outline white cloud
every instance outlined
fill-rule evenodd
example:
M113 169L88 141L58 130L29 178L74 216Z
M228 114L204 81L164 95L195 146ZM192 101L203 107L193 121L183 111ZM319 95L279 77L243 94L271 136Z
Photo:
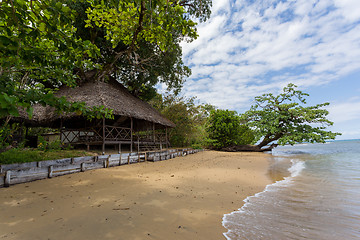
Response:
M249 106L252 98L257 95L271 91L277 91L289 82L293 82L304 88L326 84L356 70L360 69L360 27L357 21L360 17L360 0L300 0L283 2L274 0L267 0L245 1L213 0L213 15L208 22L200 24L198 28L200 37L195 41L189 44L183 44L183 52L186 64L191 66L193 74L184 87L184 94L197 96L201 100L211 103L223 108L241 109Z
M360 18L360 2L357 0L335 0L335 6L337 6L340 10L345 19L346 19L351 22L354 21L359 20Z
M269 92L277 93L289 82L295 83L303 90L318 86L326 85L360 69L360 0L294 0L290 1L270 0L213 0L213 14L209 21L198 25L199 38L190 44L183 44L184 62L191 67L193 74L185 84L183 93L188 96L197 96L200 101L210 103L222 108L232 109L241 112L249 108L254 97ZM332 120L341 124L357 119L360 123L360 99L334 104L330 108Z
M355 98L344 102L334 103L328 108L330 114L329 115L329 119L337 123L349 122L355 120L357 120L360 124L360 100L359 98Z
M229 1L219 0L215 0L213 1L212 14L214 15L218 14L217 13L221 11L226 11L227 13L230 9L230 3Z

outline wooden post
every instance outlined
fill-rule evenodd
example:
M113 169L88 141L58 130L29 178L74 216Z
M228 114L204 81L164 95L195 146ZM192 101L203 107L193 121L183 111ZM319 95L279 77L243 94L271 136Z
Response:
M81 172L84 172L86 170L85 166L85 162L82 162L80 166L81 166Z
M156 139L155 128L155 123L153 123L153 139L154 145L156 143Z
M53 166L49 166L48 171L48 177L51 178L53 177Z
M168 149L169 148L168 141L168 137L167 126L166 128L166 140L165 138L166 144L166 148Z
M103 162L103 164L104 168L108 168L109 166L109 159L111 155L109 155Z
M147 160L147 152L145 152L145 163Z
M131 139L130 152L134 151L133 150L133 119L131 116Z
M139 136L137 136L137 151L139 155L140 149L140 145Z
M63 143L62 138L62 119L60 119L60 142Z
M102 139L103 137L102 142L102 155L106 154L105 153L105 119L103 116L103 121L102 126L103 132L102 136L103 134Z
M121 143L119 143L118 146L118 153L121 154Z
M5 176L5 180L4 185L5 187L9 187L10 185L10 181L11 177L10 179L11 175L11 171L6 171Z

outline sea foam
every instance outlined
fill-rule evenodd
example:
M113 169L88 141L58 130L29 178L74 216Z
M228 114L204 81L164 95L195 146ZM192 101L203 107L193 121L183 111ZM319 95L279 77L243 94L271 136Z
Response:
M229 217L235 214L240 214L246 212L246 208L247 208L249 204L252 204L252 199L260 197L260 196L266 192L271 191L276 191L276 188L281 187L285 187L290 184L291 184L292 180L299 175L306 166L304 161L296 160L292 159L291 162L291 167L287 169L289 170L290 176L286 177L282 180L274 182L275 183L270 184L265 187L264 191L257 193L253 196L249 196L243 200L245 203L243 206L236 211L232 212L228 214L224 214L222 224L224 227L228 229L228 232L222 234L226 237L227 240L233 240L227 236L233 230L231 230L226 227L227 223L238 224L231 221L227 220Z

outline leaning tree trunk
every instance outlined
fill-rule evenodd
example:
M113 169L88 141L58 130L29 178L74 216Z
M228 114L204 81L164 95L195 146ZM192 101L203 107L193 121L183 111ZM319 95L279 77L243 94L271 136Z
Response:
M260 152L273 151L271 150L279 145L275 144L271 144L271 145L265 148L260 147L262 146L256 145L235 145L227 147L221 149L222 151L235 152Z

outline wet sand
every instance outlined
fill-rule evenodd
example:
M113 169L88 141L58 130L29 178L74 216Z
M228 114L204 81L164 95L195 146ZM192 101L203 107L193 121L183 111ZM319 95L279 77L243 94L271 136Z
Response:
M195 154L159 162L148 162L95 170L23 184L15 185L8 188L0 188L0 239L49 239L53 240L62 239L122 239L126 240L149 239L163 240L174 239L225 239L222 233L227 231L222 225L222 216L241 207L245 198L263 190L271 181L267 174L269 164L268 159L269 155L261 153L233 153L206 151Z

